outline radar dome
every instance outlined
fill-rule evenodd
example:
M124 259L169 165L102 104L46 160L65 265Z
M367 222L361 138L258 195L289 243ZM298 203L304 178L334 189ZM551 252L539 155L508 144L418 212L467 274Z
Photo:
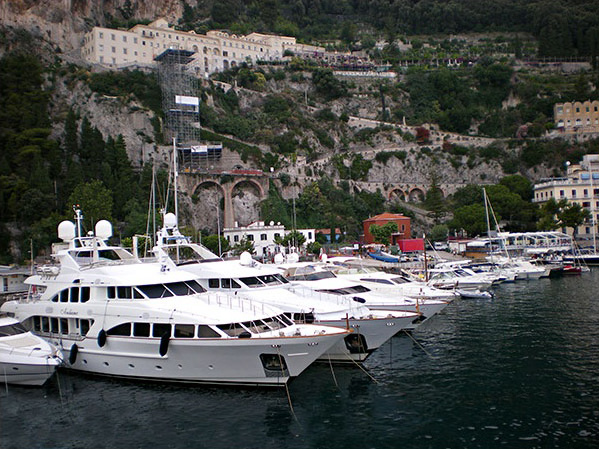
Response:
M100 239L106 240L113 236L112 227L112 226L110 222L106 220L101 220L96 223L95 230L95 232L96 236L102 238Z
M173 213L166 213L164 217L164 223L165 227L170 228L175 228L177 225L177 218L175 214Z
M58 237L64 241L71 241L76 237L75 228L75 224L70 221L66 220L61 222L58 226Z
M250 253L246 251L244 251L240 256L240 264L244 266L251 266L252 264L252 257Z
M277 253L274 257L274 263L277 264L282 264L284 262L284 258L282 254L281 253Z

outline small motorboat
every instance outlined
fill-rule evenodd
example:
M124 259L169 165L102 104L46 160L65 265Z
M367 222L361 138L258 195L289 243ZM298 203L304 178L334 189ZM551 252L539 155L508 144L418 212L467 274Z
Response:
M0 318L0 382L9 384L39 386L44 384L53 374L58 366L62 363L62 354L57 348L24 328L19 321L3 314Z
M493 293L490 291L472 290L457 289L455 290L462 298L477 299L490 299L494 297Z

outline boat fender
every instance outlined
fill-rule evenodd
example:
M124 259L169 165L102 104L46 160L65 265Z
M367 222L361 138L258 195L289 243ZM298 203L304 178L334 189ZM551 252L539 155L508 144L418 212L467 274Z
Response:
M357 302L362 304L366 302L366 300L360 297L356 296L355 295L352 299Z
M106 333L104 329L101 329L98 334L97 341L99 347L103 347L106 343Z
M70 365L74 365L75 362L78 354L78 348L77 344L73 344L71 347L69 357L69 361Z
M169 346L170 340L170 336L167 334L162 335L162 336L160 340L160 344L159 351L160 356L164 356L167 354Z

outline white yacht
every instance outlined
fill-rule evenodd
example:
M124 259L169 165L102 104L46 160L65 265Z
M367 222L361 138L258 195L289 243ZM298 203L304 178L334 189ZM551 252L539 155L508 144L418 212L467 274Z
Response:
M308 262L302 263L295 263L278 265L283 275L295 285L303 287L303 291L308 291L331 294L361 303L372 310L385 310L417 312L421 314L420 319L412 322L408 329L413 329L421 322L433 316L447 306L451 301L438 299L414 298L397 294L389 294L373 291L362 283L336 276L332 271L325 269L319 264L315 264Z
M364 361L372 352L401 330L411 325L413 321L420 319L417 312L381 310L371 310L358 302L327 293L314 293L308 289L293 285L281 275L277 266L262 264L254 261L249 253L243 253L238 260L222 260L201 245L192 243L179 234L175 224L176 220L171 217L165 217L165 221L174 225L165 227L158 233L158 245L153 249L159 260L168 257L175 262L180 269L193 273L201 285L209 291L224 292L274 306L283 311L287 317L298 323L316 323L329 326L348 327L354 331L322 355L321 359L336 362Z
M421 299L439 299L450 301L458 297L454 292L437 288L430 286L423 282L411 279L404 275L384 272L377 269L375 267L342 265L338 264L332 259L327 259L334 264L328 268L339 277L349 279L361 283L374 291Z
M458 289L463 290L472 290L487 291L493 284L494 280L489 278L485 275L478 275L471 271L461 267L448 267L430 269L427 274L428 278L427 284L437 288L454 290Z
M62 362L62 355L58 349L41 338L33 334L22 326L17 319L4 315L0 315L0 383L35 386L43 385L54 373L56 369Z
M299 374L332 346L348 335L349 330L319 325L297 325L275 308L243 298L224 294L206 293L192 274L179 270L167 259L145 264L123 248L105 245L112 232L110 223L102 221L96 225L96 236L80 237L80 214L77 210L78 225L63 221L59 227L59 236L69 245L54 255L60 265L44 268L27 280L31 290L25 300L5 302L1 309L62 349L68 361L67 368L97 374L160 381L221 384L280 386Z

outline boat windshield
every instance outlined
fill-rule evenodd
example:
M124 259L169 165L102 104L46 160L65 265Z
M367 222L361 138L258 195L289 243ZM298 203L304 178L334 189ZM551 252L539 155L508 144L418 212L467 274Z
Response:
M21 334L28 332L20 323L15 323L11 324L0 326L0 337L16 335Z
M303 280L308 281L312 281L324 279L334 278L336 277L334 273L330 271L320 271L316 272L296 274L288 277L289 280L296 281L301 281Z
M349 287L332 289L321 289L315 290L318 292L335 294L336 295L353 295L351 294L370 292L371 290L366 287L359 285Z

